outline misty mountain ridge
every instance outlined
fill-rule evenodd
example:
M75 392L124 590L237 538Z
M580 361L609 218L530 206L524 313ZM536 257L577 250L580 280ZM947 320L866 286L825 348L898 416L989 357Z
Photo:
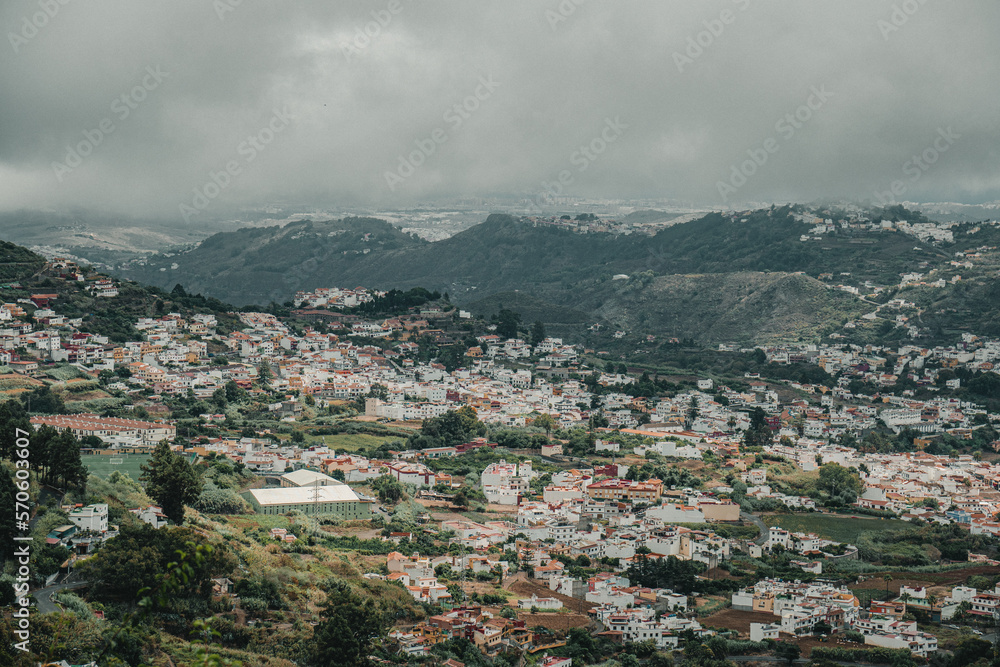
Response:
M363 286L379 289L423 287L449 294L454 302L487 311L491 295L519 293L534 300L529 310L550 323L580 329L588 318L631 329L711 340L814 336L859 315L866 308L857 297L829 289L831 279L886 285L897 283L901 274L946 261L955 248L970 247L984 238L958 235L949 250L906 233L883 231L878 224L933 223L919 213L896 207L876 209L860 218L874 223L856 224L860 214L831 209L813 210L798 206L712 214L647 234L578 233L561 227L553 220L492 214L482 223L442 241L428 242L375 218L293 222L281 227L263 227L216 234L187 251L153 256L122 270L124 277L169 289L180 282L191 293L203 293L237 305L290 301L296 292L331 286ZM641 218L663 220L656 213Z

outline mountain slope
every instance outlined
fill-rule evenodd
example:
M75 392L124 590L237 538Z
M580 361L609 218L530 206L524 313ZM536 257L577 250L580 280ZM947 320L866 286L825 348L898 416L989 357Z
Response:
M797 338L815 339L819 330L827 330L863 310L856 298L828 289L811 277L824 273L850 275L852 284L867 280L889 285L899 280L899 274L949 259L949 253L904 234L835 226L820 236L807 234L814 223L812 216L798 216L805 209L784 207L737 213L715 213L661 230L656 236L576 233L550 225L504 215L490 215L484 223L433 244L406 234L382 221L361 218L327 222L304 222L218 234L183 253L156 256L124 272L130 278L169 289L179 282L190 292L205 293L238 305L290 300L296 291L330 286L364 286L382 289L420 286L450 294L452 301L488 315L521 300L527 320L566 325L568 332L583 329L588 322L616 322L617 328L713 340Z
M34 274L44 266L46 260L41 256L21 246L5 241L0 241L0 282L14 282L26 279Z
M611 287L592 291L593 297L582 299L578 307L591 309L598 316L624 331L656 331L664 336L694 339L709 343L728 341L739 342L758 342L818 340L822 334L837 329L845 322L871 309L847 294L829 288L817 280L801 274L747 272L725 274L675 275L612 282Z
M429 243L401 232L384 221L358 218L332 222L295 222L282 227L253 228L213 235L189 252L158 255L120 272L127 277L168 289L179 283L189 292L202 292L239 305L291 300L297 290L327 286L364 284L368 287L372 267L386 267L386 278L391 276L390 257L396 250L418 248ZM398 286L390 280L385 280L386 287Z

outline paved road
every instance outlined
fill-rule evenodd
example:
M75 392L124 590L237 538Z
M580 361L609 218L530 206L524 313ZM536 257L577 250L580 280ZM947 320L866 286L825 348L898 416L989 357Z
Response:
M41 589L32 592L37 604L37 613L51 613L60 611L59 607L52 599L53 594L63 590L83 588L89 585L87 582L71 581L65 583L57 584Z
M760 518L755 515L741 511L740 514L741 518L747 521L754 523L761 531L761 535L753 541L758 545L762 545L766 543L769 537L769 529L765 523Z

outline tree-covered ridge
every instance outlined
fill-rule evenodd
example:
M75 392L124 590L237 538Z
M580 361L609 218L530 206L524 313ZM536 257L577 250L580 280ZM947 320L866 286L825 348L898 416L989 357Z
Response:
M38 272L45 265L45 258L19 245L5 241L0 241L0 282L11 282L23 280Z
M421 286L434 290L475 286L478 294L533 287L540 289L585 281L599 276L652 270L656 275L750 271L802 271L810 275L846 271L867 278L892 278L937 253L932 249L914 253L912 236L860 230L838 230L820 242L803 243L799 237L808 229L789 206L734 214L712 213L700 219L664 229L652 237L641 234L615 236L605 233L582 234L501 214L490 215L485 222L434 244L413 239L384 222L368 219L293 223L281 228L248 229L214 235L189 252L157 258L130 270L128 275L166 287L182 270L189 287L235 302L267 301L254 296L264 287L259 282L270 278L287 299L298 289L323 286L360 284L382 289Z

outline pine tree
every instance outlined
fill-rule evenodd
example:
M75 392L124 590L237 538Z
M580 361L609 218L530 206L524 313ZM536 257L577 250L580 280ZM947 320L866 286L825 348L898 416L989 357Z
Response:
M50 442L49 457L49 475L51 481L60 481L63 486L72 484L84 489L89 472L82 462L80 450L80 442L74 435L70 429L66 429L54 437Z
M531 346L537 346L546 338L546 332L543 323L540 321L535 321L531 329Z
M149 461L143 465L140 480L146 484L146 493L158 503L166 517L177 525L182 524L184 519L184 505L194 503L200 495L202 483L193 467L179 455L171 451L166 440L162 440L158 444Z
M3 435L0 439L0 458L12 459L16 440L16 428L31 433L33 429L23 406L18 401L7 401L0 404L0 431Z

